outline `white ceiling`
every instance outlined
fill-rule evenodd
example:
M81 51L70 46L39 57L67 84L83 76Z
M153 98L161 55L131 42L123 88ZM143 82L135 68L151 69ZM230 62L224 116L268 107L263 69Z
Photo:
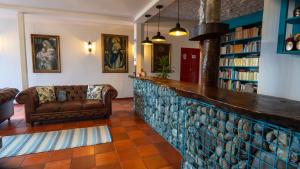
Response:
M95 14L111 16L117 16L124 17L133 18L150 3L154 0L0 0L0 4L5 5L13 5L25 7L38 8L67 11L70 12L79 12L91 14Z
M156 21L157 9L154 7L158 4L164 5L164 9L162 11L161 16L165 18L174 19L177 17L177 0L0 0L0 8L16 9L16 10L30 13L37 10L41 13L48 11L64 15L68 13L78 14L77 16L81 14L91 14L94 16L108 16L101 19L109 21L113 19L119 18L118 23L121 19L130 22L135 21L140 22L144 22L145 20L144 14L150 14L154 17L149 21ZM263 0L222 0L221 20L224 20L255 12L263 9ZM199 0L180 0L180 17L182 20L197 21L198 19ZM32 8L33 10L26 8Z

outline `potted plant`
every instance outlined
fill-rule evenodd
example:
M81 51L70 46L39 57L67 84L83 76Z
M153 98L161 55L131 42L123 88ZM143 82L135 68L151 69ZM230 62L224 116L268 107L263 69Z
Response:
M166 79L170 76L168 75L173 72L173 71L169 62L169 58L166 56L162 56L164 57L159 58L159 64L161 68L161 71L156 75L161 78Z

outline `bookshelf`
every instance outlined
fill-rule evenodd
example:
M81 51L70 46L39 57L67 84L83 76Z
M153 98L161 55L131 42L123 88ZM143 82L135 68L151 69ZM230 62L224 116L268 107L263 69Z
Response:
M258 84L257 78L259 71L259 60L260 56L261 36L262 12L259 12L226 21L225 23L229 24L230 29L229 33L221 37L220 55L219 72L219 87L230 90L242 92L256 93Z
M295 49L295 48L291 51L287 51L285 48L286 43L286 39L290 37L290 35L294 35L293 36L300 33L300 16L298 16L294 17L293 12L295 8L300 6L300 1L298 0L281 0L281 7L280 14L279 27L278 40L277 49L277 53L281 54L285 54L300 55L300 50Z

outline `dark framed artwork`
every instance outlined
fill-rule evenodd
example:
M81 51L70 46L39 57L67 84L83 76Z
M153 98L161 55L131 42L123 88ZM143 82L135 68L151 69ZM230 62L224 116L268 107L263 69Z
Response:
M151 69L152 73L157 73L161 71L162 69L162 67L160 65L160 58L163 57L168 57L169 59L169 65L171 65L171 52L170 54L171 48L171 44L165 43L155 43L153 44L152 61L151 59L152 64Z
M31 37L32 52L33 70L34 73L59 73L61 72L60 53L60 40L59 36L51 35L42 35L32 34Z
M128 73L128 36L123 35L103 34L102 35L102 72L105 73Z

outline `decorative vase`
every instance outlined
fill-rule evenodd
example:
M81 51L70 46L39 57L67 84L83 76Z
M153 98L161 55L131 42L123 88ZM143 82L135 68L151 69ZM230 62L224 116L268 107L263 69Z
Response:
M286 39L286 51L292 51L295 47L294 38L292 37L290 37Z
M294 41L296 50L300 50L300 34L296 34L294 37Z
M300 16L300 6L296 8L295 8L293 13L294 15L294 17L296 17Z

